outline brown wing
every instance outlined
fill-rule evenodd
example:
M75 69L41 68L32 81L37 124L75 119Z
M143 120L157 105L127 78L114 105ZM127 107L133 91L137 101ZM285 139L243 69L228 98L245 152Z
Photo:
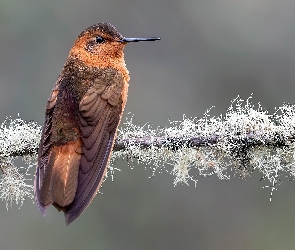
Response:
M38 206L44 216L46 212L46 207L51 204L50 198L49 198L48 194L50 187L50 181L42 181L44 180L48 180L47 176L51 174L52 170L48 168L48 161L50 153L52 146L50 142L52 123L53 113L55 105L56 104L59 85L59 79L54 86L51 94L48 100L46 108L45 121L42 134L41 140L39 145L38 158L37 166L35 176L34 187L35 199Z
M80 128L82 143L82 152L78 177L78 184L76 194L74 200L65 210L65 215L66 223L69 224L81 214L90 203L96 194L103 180L109 160L116 134L116 132L121 116L123 110L122 99L122 92L123 82L108 85L104 84L99 86L96 85L90 88L80 103L79 109L80 111Z

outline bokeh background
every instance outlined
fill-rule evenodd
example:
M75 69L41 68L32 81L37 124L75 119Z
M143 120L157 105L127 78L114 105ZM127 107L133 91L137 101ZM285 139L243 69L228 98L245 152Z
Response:
M18 112L23 119L38 121L41 125L44 120L44 107L52 87L60 72L69 50L78 34L85 28L99 21L111 22L125 37L158 36L162 38L161 42L140 43L128 45L125 50L125 58L131 77L129 96L124 117L130 112L134 115L134 122L138 124L149 122L157 126L168 126L168 118L180 121L185 113L188 117L200 116L213 105L212 116L224 113L232 100L239 95L246 100L253 92L253 103L259 103L271 112L285 102L293 104L295 87L295 1L251 0L246 1L220 0L148 0L127 0L123 1L107 0L56 0L48 1L26 0L0 0L0 117L3 122L6 115L16 117ZM104 184L103 195L99 195L79 219L65 228L63 215L51 207L45 219L41 216L36 206L27 200L19 210L17 205L7 212L4 202L0 202L0 249L139 249L143 250L154 249L256 249L295 249L295 208L294 182L285 181L275 193L270 203L270 189L262 189L269 183L260 181L261 176L258 172L245 180L233 178L229 181L221 181L214 177L202 179L197 184L173 186L173 177L167 173L159 174L150 179L151 173L139 164L132 171L127 165L125 160L116 164L122 171L116 173L113 183L109 178Z

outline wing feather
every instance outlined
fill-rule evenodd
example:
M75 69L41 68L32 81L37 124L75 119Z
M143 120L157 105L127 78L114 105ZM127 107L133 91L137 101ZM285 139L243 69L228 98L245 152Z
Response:
M98 177L101 171L104 164L104 160L108 158L108 154L102 150L99 150L96 155L95 159L90 163L93 166L97 165L97 169L93 167L84 172L80 172L79 178L81 178L79 182L79 189L78 189L76 194L76 198L79 199L81 195L87 193L87 188L92 188L93 179L100 179L96 177ZM104 148L108 147L109 142L110 141L105 139L107 138L104 138L103 143L100 145ZM86 161L82 162L88 165L89 165L89 161L85 162Z
M85 133L84 135L83 130L85 129L81 129L81 131L83 135L82 142L83 140L83 146L88 150L92 148L93 148L94 143L97 141L99 142L101 140L101 136L105 133L104 129L108 126L109 120L109 115L107 110L101 114L103 118L100 119L95 126L92 126L93 130L89 133ZM89 132L89 131L90 130L86 131Z
M52 146L50 142L51 131L52 127L52 121L54 110L55 104L56 104L59 85L59 79L54 86L50 95L47 102L45 116L45 122L39 146L38 155L39 155L37 165L35 176L34 186L35 198L37 204L42 214L45 215L46 213L46 207L51 204L51 200L49 195L48 195L50 187L50 182L47 183L46 180L51 179L49 175L51 175L52 169L49 168L54 165L49 164L50 154Z
M122 111L122 105L114 106L109 103L107 99L102 98L100 94L104 92L90 88L80 103L80 127L82 143L82 152L78 177L78 184L76 194L73 202L69 205L65 211L66 223L68 224L77 218L89 204L96 194L103 180L104 176L106 170L116 134L117 127L119 123ZM96 98L94 98L95 94L92 92L96 92Z

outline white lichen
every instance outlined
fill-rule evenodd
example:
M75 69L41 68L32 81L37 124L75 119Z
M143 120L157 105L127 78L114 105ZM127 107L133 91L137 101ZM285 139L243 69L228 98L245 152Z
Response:
M7 209L14 204L18 204L22 205L24 200L28 198L33 200L33 182L32 177L29 173L29 169L36 163L37 151L41 133L41 127L35 122L27 122L19 118L12 120L11 118L7 118L0 126L0 143L1 147L0 152L0 167L2 175L0 181L0 199L5 201ZM19 156L23 156L24 167L15 167L14 162Z
M29 176L28 171L30 167L26 168L18 168L7 162L5 163L1 162L1 168L3 172L0 181L0 199L5 201L7 210L14 204L20 204L21 207L25 199L30 198L28 199L33 199L33 191L32 180ZM20 172L23 171L23 173Z
M174 185L192 183L196 184L200 178L216 175L220 180L228 180L233 176L245 177L251 175L253 171L261 172L264 180L268 180L270 184L263 186L271 188L271 195L285 177L291 180L295 178L295 105L286 104L278 108L274 114L270 114L259 105L255 107L251 102L251 97L245 101L238 97L233 101L225 114L217 117L211 116L209 110L200 118L188 118L184 116L182 121L170 121L169 126L154 128L148 124L142 126L133 124L132 117L129 117L118 132L116 145L122 145L114 151L106 177L114 175L115 171L120 170L114 166L119 159L127 159L129 166L133 167L139 162L145 164L146 168L150 168L152 176L159 172L168 172L174 176ZM0 183L0 198L5 201L7 208L16 202L22 204L26 198L33 199L33 177L28 175L28 171L15 166L14 162L19 155L26 161L27 169L31 166L35 165L41 132L41 126L34 122L27 122L18 118L14 120L7 119L0 125L0 168L2 172Z
M174 184L184 183L188 185L189 181L196 183L200 177L205 177L215 175L222 180L229 180L232 174L243 178L251 174L255 169L263 173L263 178L270 182L269 186L273 192L284 176L295 178L295 172L295 145L294 141L295 135L295 105L284 104L272 116L258 104L257 109L251 102L251 97L244 101L239 97L232 101L225 115L210 117L210 109L206 112L202 118L188 118L184 117L182 121L172 121L168 127L152 129L151 125L140 126L132 124L132 117L127 120L119 131L118 138L125 139L125 149L113 153L113 162L119 158L127 158L132 166L134 159L151 167L152 173L167 171L175 177ZM186 140L188 141L192 138L213 138L218 137L217 141L196 147L191 147L181 142L178 146L175 139L175 148L153 146L154 138L167 138L167 144L171 143L171 138L176 138L180 141ZM136 138L150 138L151 147L144 147L136 142Z

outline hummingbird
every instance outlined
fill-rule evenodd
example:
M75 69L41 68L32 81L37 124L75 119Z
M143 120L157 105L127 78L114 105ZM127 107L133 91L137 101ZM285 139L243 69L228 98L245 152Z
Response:
M74 221L89 205L97 193L104 179L110 159L119 124L126 104L130 77L124 61L124 48L127 43L146 41L155 41L161 39L156 37L144 38L125 38L109 23L100 22L84 30L76 39L49 97L45 110L45 120L38 152L38 157L34 185L35 199L41 213L45 216L48 206L52 205L59 211L64 211L66 225Z

